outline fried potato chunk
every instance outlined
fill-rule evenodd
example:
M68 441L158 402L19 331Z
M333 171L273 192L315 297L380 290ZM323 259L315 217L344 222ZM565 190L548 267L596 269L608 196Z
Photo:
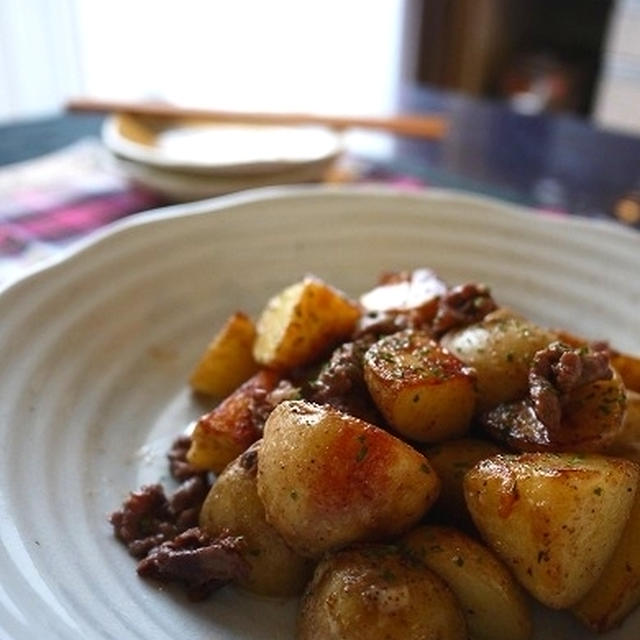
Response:
M256 424L256 412L260 403L264 401L266 393L274 389L281 378L278 373L268 370L261 370L237 389L210 412L204 415L197 421L192 436L192 442L187 455L188 462L198 469L220 473L224 467L244 451L261 436L260 425Z
M314 557L352 542L378 540L403 533L420 519L437 497L440 482L425 457L408 445L385 431L326 405L317 405L304 401L285 401L276 407L266 421L258 467L258 492L264 504L267 519L279 532L290 546L303 555Z
M190 386L198 392L222 398L227 396L250 377L257 372L258 366L253 356L253 346L256 335L256 331L253 323L247 315L241 312L236 312L228 318L224 325L208 345L194 369L189 379Z
M257 336L254 344L253 355L257 362L266 367L283 370L290 369L310 362L318 358L342 339L349 337L361 312L359 306L343 293L314 277L309 276L297 283L288 287L269 300L256 324Z
M200 512L200 527L214 537L227 532L231 535L242 536L244 543L242 554L250 568L248 576L238 584L250 591L267 596L285 596L301 594L312 574L313 566L309 560L301 557L288 547L274 528L266 522L263 505L258 496L256 483L257 456L261 441L257 441L244 453L225 468L210 490Z
M626 391L626 411L623 419L622 426L608 446L605 452L608 455L616 456L626 458L640 464L640 393L632 391Z
M441 482L441 489L437 500L430 513L439 522L453 525L466 531L474 531L474 526L467 508L464 495L463 482L465 474L480 461L506 451L490 441L466 437L440 443L436 445L419 447L420 451L426 456Z
M373 639L398 640L418 639L425 640L466 640L467 636L464 618L455 597L442 579L424 567L411 562L393 547L378 545L361 545L356 548L330 555L320 563L304 596L298 620L297 640L369 640Z
M527 640L532 634L531 616L524 594L508 569L487 547L454 528L430 525L418 527L400 540L401 547L443 579L451 589L459 601L466 620L470 638L476 640Z
M616 369L622 378L626 388L635 392L640 393L640 357L629 354L614 351L611 355L611 366Z
M507 309L501 308L487 315L481 322L470 325L462 329L450 331L442 337L441 344L455 356L476 371L478 394L476 409L479 414L502 403L511 402L525 396L528 391L528 378L530 364L536 352L548 346L555 338L555 334L527 320Z
M580 455L568 454L532 453L517 455L498 455L481 462L466 474L464 484L466 501L475 524L487 543L504 561L519 581L536 599L552 608L567 608L579 601L595 584L609 560L621 536L631 510L638 483L639 467L630 461L593 454Z
M439 345L426 333L414 330L405 330L380 339L367 350L364 357L364 377L373 400L389 424L404 437L421 442L435 442L462 436L468 429L475 405L475 375L469 368Z
M383 275L378 286L363 294L360 298L360 304L366 312L412 313L423 322L430 322L436 314L439 299L447 290L447 285L435 272L429 269L420 268L415 270L389 273Z
M572 612L589 627L598 632L605 632L619 625L631 611L640 605L640 492L637 492L632 510L620 540L611 558L597 582L587 594L572 608Z

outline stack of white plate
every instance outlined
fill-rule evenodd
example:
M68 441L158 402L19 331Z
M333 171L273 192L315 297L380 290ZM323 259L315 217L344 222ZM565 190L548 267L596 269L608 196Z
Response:
M176 201L190 201L251 188L282 184L312 183L322 181L342 149L340 135L327 128L316 126L283 126L216 123L193 120L158 118L125 114L116 114L106 119L102 133L103 141L113 155L115 164L134 182L158 192L168 199Z

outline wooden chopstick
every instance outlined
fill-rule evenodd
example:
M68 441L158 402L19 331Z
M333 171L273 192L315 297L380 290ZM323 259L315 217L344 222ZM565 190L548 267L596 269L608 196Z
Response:
M448 120L441 115L411 114L385 117L365 116L346 116L303 113L282 113L230 111L180 107L164 103L143 102L139 103L122 102L87 98L76 98L69 101L66 106L69 112L125 113L134 115L158 118L173 118L253 124L290 125L322 125L339 130L353 128L377 130L404 136L434 139L440 139L445 136L448 130Z

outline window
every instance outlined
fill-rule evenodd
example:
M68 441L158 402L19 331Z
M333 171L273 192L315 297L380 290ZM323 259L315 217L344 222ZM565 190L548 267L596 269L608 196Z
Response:
M107 3L90 0L3 0L0 4L0 119L40 114L58 110L69 95L83 93L99 97L129 99L165 99L190 105L251 110L285 110L374 113L389 109L401 64L401 47L404 0L319 0L202 0L111 0Z

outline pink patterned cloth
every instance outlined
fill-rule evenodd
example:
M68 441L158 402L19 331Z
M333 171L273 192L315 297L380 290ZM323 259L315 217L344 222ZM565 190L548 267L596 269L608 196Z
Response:
M155 196L138 188L121 188L87 194L83 193L68 193L66 197L59 199L58 194L42 194L37 203L27 194L17 194L7 208L7 202L0 203L0 255L16 255L27 249L32 242L65 243L124 216L147 209L159 203Z
M0 255L16 255L27 249L32 242L63 244L119 218L163 203L158 194L130 184L124 176L115 170L107 153L97 140L87 139L60 151L34 160L0 168Z
M0 283L16 276L25 268L42 259L57 252L68 243L122 217L165 204L158 194L132 184L121 174L115 170L107 153L97 139L87 139L55 153L33 160L0 168Z

